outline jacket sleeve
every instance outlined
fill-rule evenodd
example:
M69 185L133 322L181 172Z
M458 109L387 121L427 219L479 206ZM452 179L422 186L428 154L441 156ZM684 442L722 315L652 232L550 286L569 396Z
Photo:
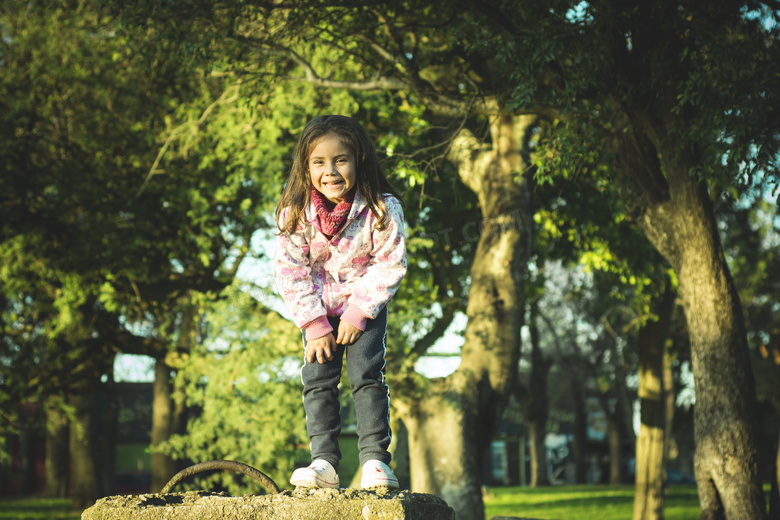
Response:
M304 329L313 324L327 324L326 311L318 292L316 284L312 277L312 271L310 263L309 244L306 238L304 229L300 228L293 234L284 232L277 235L276 240L274 258L274 274L277 288L292 316L293 321L297 327ZM312 339L307 333L307 339Z
M376 317L396 293L407 270L407 264L404 231L404 222L402 206L398 200L390 196L386 196L385 203L388 214L388 224L385 230L372 229L372 248L368 268L358 281L356 288L347 301L348 305L348 311L354 312L354 308L359 309L362 314L371 319Z

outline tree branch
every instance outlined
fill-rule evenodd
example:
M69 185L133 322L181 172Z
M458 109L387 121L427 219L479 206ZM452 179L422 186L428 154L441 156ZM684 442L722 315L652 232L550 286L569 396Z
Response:
M453 300L451 304L443 308L443 315L425 335L414 344L407 357L407 363L414 364L436 341L442 337L452 322L456 311L459 306L455 305Z
M421 80L403 79L397 77L382 75L377 71L378 76L374 79L349 81L324 78L314 68L311 63L291 48L276 45L272 46L263 41L241 35L240 40L251 45L259 53L269 56L287 58L303 70L303 77L285 76L284 80L300 81L324 88L362 91L379 90L408 90L414 92L428 109L445 116L460 117L469 114L495 114L499 109L498 105L494 98L485 98L473 97L466 99L459 97L454 98L438 92L431 92L431 87ZM392 59L397 62L388 51L382 50L383 58ZM414 74L413 70L405 67L408 74Z

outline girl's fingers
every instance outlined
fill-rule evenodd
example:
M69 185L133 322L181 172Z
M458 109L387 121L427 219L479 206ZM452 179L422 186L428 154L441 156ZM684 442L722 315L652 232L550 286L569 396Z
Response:
M332 335L322 341L314 340L307 344L305 352L305 358L310 363L314 363L316 361L322 364L333 359L333 355L335 347L335 341L333 340Z

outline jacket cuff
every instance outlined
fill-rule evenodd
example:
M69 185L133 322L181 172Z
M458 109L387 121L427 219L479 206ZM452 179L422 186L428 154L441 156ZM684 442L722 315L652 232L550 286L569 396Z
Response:
M326 316L323 315L309 322L302 327L306 340L313 340L325 336L333 331L333 329Z
M347 322L356 327L362 331L365 331L366 326L366 322L369 318L357 306L350 304L342 315L340 319Z

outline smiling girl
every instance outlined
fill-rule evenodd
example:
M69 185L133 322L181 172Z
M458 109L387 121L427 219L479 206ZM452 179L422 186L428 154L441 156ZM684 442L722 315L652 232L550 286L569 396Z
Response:
M387 304L397 290L406 271L406 256L403 229L403 200L385 177L368 135L356 121L342 115L316 117L305 128L297 145L291 172L276 213L278 228L274 265L277 286L297 326L304 331L304 364L301 371L307 431L311 446L312 464L294 471L290 481L294 486L339 488L338 467L341 456L338 444L341 425L338 387L345 355L348 375L355 404L360 461L363 469L362 487L386 486L398 488L398 480L388 466L390 460L389 391L384 379L385 364Z

